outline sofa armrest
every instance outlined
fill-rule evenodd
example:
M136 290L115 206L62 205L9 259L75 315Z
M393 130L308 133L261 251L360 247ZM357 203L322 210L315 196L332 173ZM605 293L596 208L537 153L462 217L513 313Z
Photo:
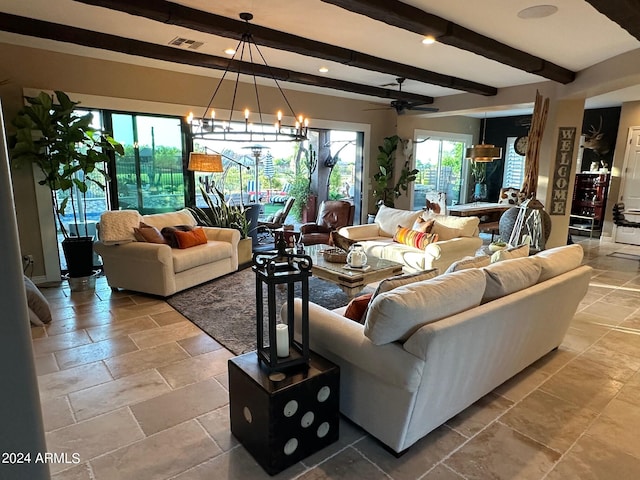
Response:
M455 257L458 259L468 255L474 255L475 251L479 249L482 245L482 239L479 237L460 237L452 239L428 244L425 250L425 254L432 259L436 260L447 257Z
M100 241L94 243L94 250L101 256L105 262L122 260L128 262L137 262L141 263L152 262L158 262L173 269L173 260L170 245L144 242L132 242L124 244L114 245L107 245Z
M325 356L336 363L346 362L380 379L384 382L411 391L416 391L420 384L424 365L424 361L408 352L398 343L392 343L380 346L374 345L363 333L363 325L346 318L338 314L313 303L309 303L309 333L311 349ZM301 319L301 299L296 298L294 308L296 336L299 340ZM281 310L281 316L286 318L286 303Z
M339 234L344 236L347 238L355 240L361 240L375 238L381 236L378 225L374 223L375 224L367 224L343 227L338 230Z
M238 230L230 228L212 227L202 227L206 235L208 240L218 241L222 241L230 243L237 249L237 246L240 240L240 233Z

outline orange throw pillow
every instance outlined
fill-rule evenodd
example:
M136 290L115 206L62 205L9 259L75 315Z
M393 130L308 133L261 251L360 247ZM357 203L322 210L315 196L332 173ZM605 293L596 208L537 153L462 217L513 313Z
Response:
M345 317L357 322L363 323L368 306L373 294L369 293L354 298L350 301L344 314Z
M206 235L204 231L201 227L197 227L190 231L183 232L178 230L174 232L177 242L179 249L184 249L207 243L207 239Z

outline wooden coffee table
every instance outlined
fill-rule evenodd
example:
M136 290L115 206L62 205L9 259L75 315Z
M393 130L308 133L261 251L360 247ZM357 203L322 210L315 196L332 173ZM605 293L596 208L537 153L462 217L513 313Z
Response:
M337 263L327 261L320 251L331 248L333 248L327 245L316 245L307 247L307 254L311 256L313 262L312 271L313 275L324 280L331 282L337 285L351 298L353 297L368 285L402 273L403 264L370 256L367 261L368 269L364 270L357 270L344 268L345 263Z

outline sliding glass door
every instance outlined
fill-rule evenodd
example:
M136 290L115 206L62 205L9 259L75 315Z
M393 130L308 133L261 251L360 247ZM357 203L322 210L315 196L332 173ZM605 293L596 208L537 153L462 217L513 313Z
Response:
M412 203L413 209L425 208L426 198L433 200L433 196L439 193L445 193L447 206L466 202L466 171L464 157L465 149L472 143L472 137L468 135L437 132L417 131L414 154L414 167L419 170L416 180L412 185Z
M120 209L134 209L144 214L174 211L184 207L186 203L186 192L183 168L183 139L180 117L165 117L120 113L112 113L113 136L125 147L125 155L116 159L115 171L112 175L118 200L112 203Z

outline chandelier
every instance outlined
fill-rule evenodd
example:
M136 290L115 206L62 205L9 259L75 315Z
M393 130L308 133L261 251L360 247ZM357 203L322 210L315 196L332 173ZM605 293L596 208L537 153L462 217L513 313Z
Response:
M486 127L487 121L485 112L485 116L483 130L482 143L478 145L473 145L466 149L465 158L473 161L474 162L482 162L486 163L502 157L502 148L491 144L485 144Z
M251 34L249 21L253 19L253 14L244 12L238 16L247 23L247 28L214 91L202 117L196 118L191 112L187 117L187 122L190 126L193 138L226 141L249 142L297 142L307 140L309 119L295 113L284 93L278 81L272 72ZM256 80L257 75L265 76L274 82L283 99L288 110L295 121L294 125L283 125L283 110L278 110L275 116L276 120L273 124L269 124L264 121ZM243 111L244 118L234 120L233 116L235 111L240 75L244 63L248 65L253 82L257 112L251 112L246 106ZM215 99L225 78L230 71L236 73L235 83L228 118L224 120L217 118L213 107ZM254 59L260 59L262 63L254 63ZM257 119L257 123L252 122L253 118ZM249 61L244 62L246 56Z

